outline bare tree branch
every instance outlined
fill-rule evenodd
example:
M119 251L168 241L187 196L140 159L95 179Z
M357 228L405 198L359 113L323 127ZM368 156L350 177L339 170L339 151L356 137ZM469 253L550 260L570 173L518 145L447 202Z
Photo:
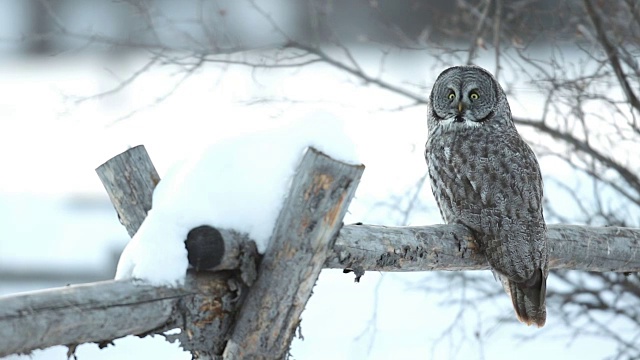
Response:
M589 144L575 137L568 132L562 132L558 129L552 128L544 122L519 118L514 118L514 122L517 124L528 126L539 130L555 139L561 140L571 145L577 149L591 156L607 166L607 167L617 171L630 187L638 194L640 194L640 178L634 174L626 167L620 164L611 158L603 154L589 145ZM629 199L640 206L640 197L629 195Z
M351 67L335 59L319 48L307 45L297 42L291 42L286 45L286 47L303 50L307 52L315 55L325 63L355 76L368 84L373 84L405 97L413 101L417 104L427 104L427 100L423 97L415 94L400 87L391 84L382 80L370 76L359 69Z
M640 101L628 81L621 64L616 47L613 46L606 35L600 16L590 0L584 0L585 8L593 24L596 31L599 43L604 49L608 59L609 64L613 69L616 76L625 94L630 105L637 110L640 111Z

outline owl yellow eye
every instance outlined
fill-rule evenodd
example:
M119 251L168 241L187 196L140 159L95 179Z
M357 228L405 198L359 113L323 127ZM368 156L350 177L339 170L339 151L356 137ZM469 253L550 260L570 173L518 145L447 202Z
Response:
M470 94L470 99L473 100L477 100L479 98L479 94L475 92L474 92Z
M453 93L451 93L448 95L448 99L451 100L455 99L456 96L455 93L451 92Z

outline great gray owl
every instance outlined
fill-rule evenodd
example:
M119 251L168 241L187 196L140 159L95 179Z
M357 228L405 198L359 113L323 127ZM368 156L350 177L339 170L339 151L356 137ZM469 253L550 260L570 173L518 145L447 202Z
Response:
M505 93L493 75L478 66L456 66L445 70L438 76L429 98L428 133L425 154L433 193L443 218L448 223L463 224L472 231L482 253L510 296L518 319L527 324L542 327L546 320L545 296L548 271L548 251L542 205L543 185L538 163L533 152L518 133L514 125Z

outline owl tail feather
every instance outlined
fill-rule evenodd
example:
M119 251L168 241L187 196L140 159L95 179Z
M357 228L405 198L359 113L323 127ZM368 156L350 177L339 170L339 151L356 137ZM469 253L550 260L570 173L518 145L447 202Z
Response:
M544 324L547 319L547 312L545 304L545 298L547 294L547 278L543 275L542 270L538 269L529 280L522 282L516 282L499 273L495 270L493 275L496 275L502 284L506 293L510 296L513 303L513 308L516 312L516 315L520 321L528 325L536 324L539 328L544 326Z
M503 278L503 284L507 292L510 296L517 316L520 321L529 325L535 324L539 327L543 327L546 321L546 307L545 303L546 291L546 278L539 268L530 279L525 282L518 283L512 280Z

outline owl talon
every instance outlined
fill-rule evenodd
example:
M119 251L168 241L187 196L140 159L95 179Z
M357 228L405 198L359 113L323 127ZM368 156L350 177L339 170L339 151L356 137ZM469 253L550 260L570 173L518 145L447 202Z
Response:
M348 268L343 269L343 273L348 273L353 272L355 276L354 282L359 283L361 278L365 273L364 268L363 270L362 266L356 266L352 268L350 267L346 267Z

